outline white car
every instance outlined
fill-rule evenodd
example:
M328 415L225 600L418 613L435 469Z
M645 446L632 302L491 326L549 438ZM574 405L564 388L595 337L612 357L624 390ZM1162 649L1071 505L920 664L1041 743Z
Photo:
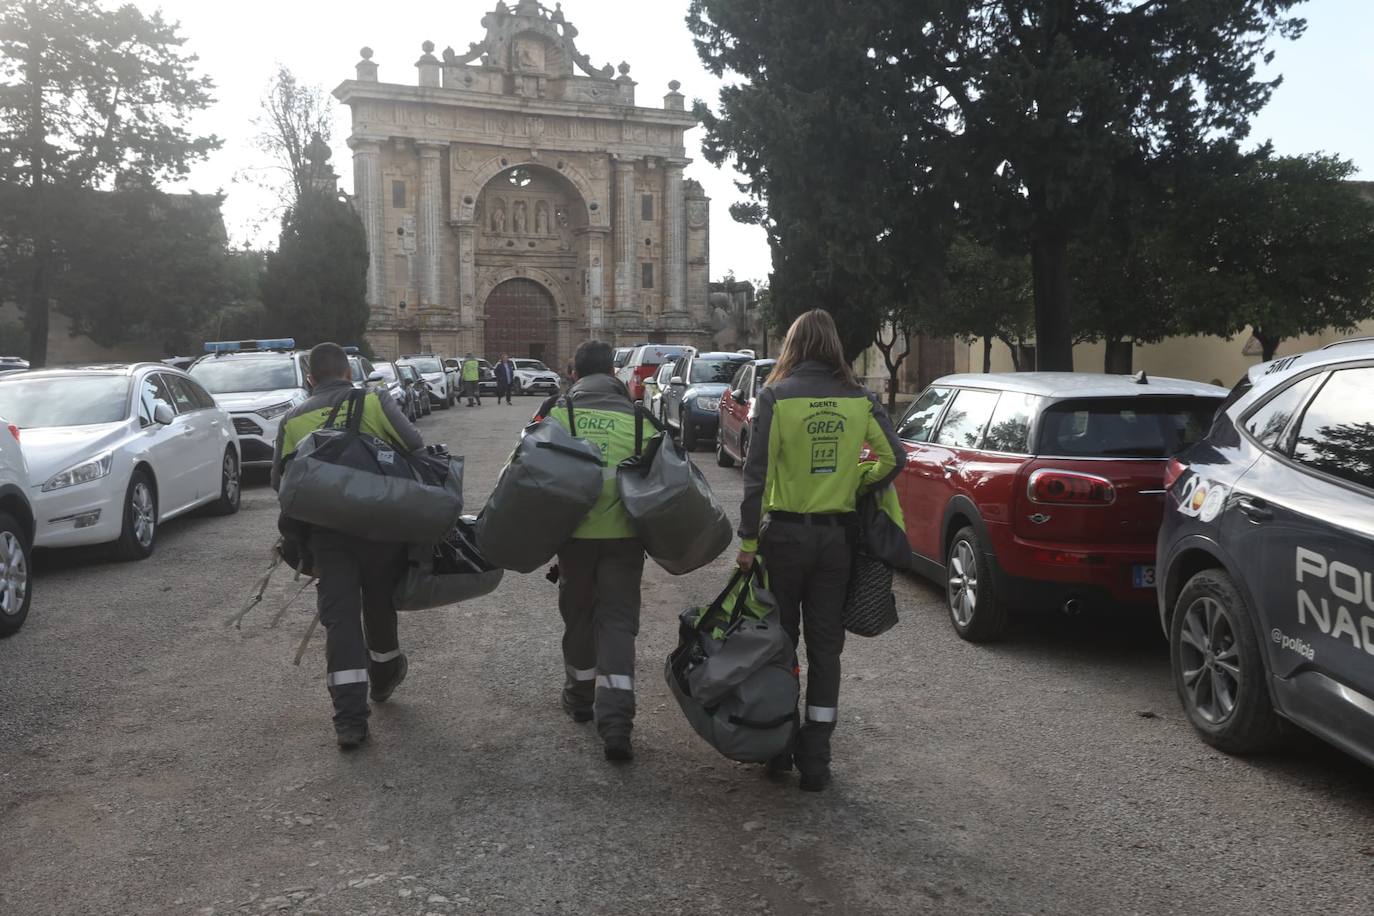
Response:
M18 631L27 616L31 599L31 549L34 530L33 516L28 495L30 484L18 427L0 417L0 637L8 636Z
M561 389L561 378L539 360L526 358L512 358L515 369L514 385L516 394L532 394L536 393L557 394Z
M122 559L142 559L152 554L159 524L204 505L223 515L238 511L240 499L240 455L231 417L202 386L184 372L159 364L139 364L30 372L0 379L0 413L19 428L30 477L29 495L36 521L35 546L54 548L113 543Z
M412 365L421 375L430 393L430 400L435 404L445 409L452 407L457 399L457 389L443 361L437 356L426 354L402 356L398 361Z
M197 360L188 371L195 380L213 395L216 402L230 413L245 468L270 468L281 417L308 397L308 352L294 350L294 340L247 342L258 347L241 348L239 344L207 343L206 347L212 354ZM354 366L355 378L361 370Z

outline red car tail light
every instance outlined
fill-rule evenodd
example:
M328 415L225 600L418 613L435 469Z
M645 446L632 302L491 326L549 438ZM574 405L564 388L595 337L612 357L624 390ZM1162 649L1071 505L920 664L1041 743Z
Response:
M1163 481L1163 486L1166 491L1172 490L1174 485L1187 469L1187 465L1177 458L1172 458L1166 466Z
M13 424L8 424L8 429L10 433L16 441L20 441L20 428Z
M1028 496L1031 502L1046 505L1077 506L1108 506L1116 501L1116 492L1112 483L1105 478L1080 472L1052 469L1040 469L1031 474L1028 486Z

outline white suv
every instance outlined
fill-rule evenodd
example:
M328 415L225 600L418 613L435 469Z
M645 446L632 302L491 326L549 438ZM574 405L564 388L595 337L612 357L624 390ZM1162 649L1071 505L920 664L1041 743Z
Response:
M27 467L20 443L20 430L0 418L0 637L9 636L20 629L28 613L31 597L31 548L34 532L34 517L26 494L29 488Z
M514 385L517 394L558 394L561 389L561 378L540 360L525 358L514 358L515 374Z
M421 375L430 394L431 401L445 409L452 407L457 399L457 389L443 360L432 354L402 355L397 361L413 366Z
M286 339L235 343L206 343L206 349L211 354L197 360L188 371L232 417L244 467L271 467L280 418L308 397L308 352L295 350L294 340Z

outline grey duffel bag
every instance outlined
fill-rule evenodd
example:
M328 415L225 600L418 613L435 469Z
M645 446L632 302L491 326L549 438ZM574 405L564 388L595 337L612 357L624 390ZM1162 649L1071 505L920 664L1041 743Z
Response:
M796 729L799 686L794 648L774 611L761 618L756 614L773 600L758 578L761 572L746 575L738 570L723 594L708 608L689 608L680 616L680 644L667 660L664 672L669 688L695 731L727 758L746 763L765 763L789 748Z
M523 573L531 573L550 560L570 538L596 504L602 492L605 477L600 449L590 442L573 436L562 424L550 417L526 428L476 523L476 538L484 557L494 566ZM568 408L571 418L573 409L569 399L559 404Z
M683 575L705 566L721 555L732 543L733 533L729 518L715 497L708 482L680 445L667 436L653 419L648 418L660 432L645 445L643 427L647 415L636 407L636 456L622 463L617 471L617 485L622 504L647 554L671 575Z
M368 393L358 389L331 411L324 426L304 438L287 464L278 495L282 512L287 518L377 542L432 544L446 536L462 513L463 459L430 449L409 453L361 431L363 402ZM341 409L348 408L343 428L333 427Z
M494 591L503 578L504 570L492 566L482 555L476 544L474 528L476 519L464 516L446 538L432 547L412 546L405 571L393 594L397 611L417 611L443 607L480 597Z

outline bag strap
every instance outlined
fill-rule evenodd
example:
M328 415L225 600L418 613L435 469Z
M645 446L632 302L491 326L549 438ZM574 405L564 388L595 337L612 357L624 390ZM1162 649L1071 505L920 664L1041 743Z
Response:
M708 622L718 614L724 614L724 602L742 583L747 589L753 581L762 582L762 568L757 556L754 564L749 572L736 568L726 587L707 608L694 628L699 632L703 630ZM728 631L734 628L743 615L739 600L737 600L733 610L727 619L722 622L722 629Z
M635 404L635 456L638 457L642 455L643 447L644 418L645 412L641 404Z
M569 425L569 430L570 434L576 437L576 427L573 400L570 392L561 398L560 402L566 409L568 413Z
M348 400L348 411L346 423L346 428L353 433L360 433L363 418L365 411L365 402L368 392L362 389L355 388L350 393Z

